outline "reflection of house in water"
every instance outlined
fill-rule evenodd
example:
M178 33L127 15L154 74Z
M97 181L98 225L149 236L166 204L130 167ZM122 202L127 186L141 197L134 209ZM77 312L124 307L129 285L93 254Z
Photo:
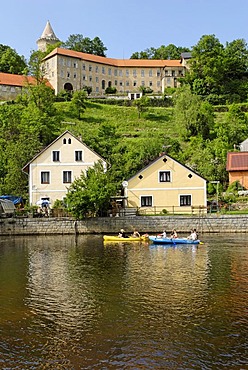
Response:
M96 299L97 295L94 291L94 274L90 274L90 268L85 268L86 263L82 257L78 258L73 237L64 235L63 237L50 238L46 236L44 244L44 238L40 237L37 241L36 245L28 247L29 259L28 287L29 295L27 299L29 307L33 312L37 312L40 316L52 321L53 323L61 326L61 328L69 326L72 328L75 326L85 328L91 326L92 322L91 318L96 318L99 314L99 305Z
M125 276L125 284L129 289L127 300L135 295L142 297L146 297L146 310L152 312L158 303L161 307L162 315L173 310L179 314L179 319L183 321L191 310L194 300L203 301L203 305L206 298L205 293L208 289L209 262L208 249L194 246L178 246L174 247L162 246L149 246L149 253L140 253L140 250L136 248L129 251L127 258L128 271Z

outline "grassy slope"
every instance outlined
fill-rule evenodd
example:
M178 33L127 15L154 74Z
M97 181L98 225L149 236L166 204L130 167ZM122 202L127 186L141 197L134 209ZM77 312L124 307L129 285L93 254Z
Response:
M81 134L83 138L85 137L89 138L94 136L100 125L106 123L113 124L116 128L118 134L125 138L152 137L156 138L162 135L177 138L178 134L175 130L172 119L172 109L164 108L150 108L138 118L138 112L136 107L127 107L87 102L87 107L80 120L72 117L69 112L69 103L62 103L56 103L56 107L63 115L63 121L68 122L73 122L73 124L65 124L61 129L67 129Z

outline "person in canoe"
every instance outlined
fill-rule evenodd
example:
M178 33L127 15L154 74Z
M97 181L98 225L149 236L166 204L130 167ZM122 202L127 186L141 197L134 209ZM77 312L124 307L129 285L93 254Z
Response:
M170 236L171 239L178 238L177 231L174 229L173 229Z
M188 235L187 239L192 240L193 240L193 241L198 239L198 236L196 232L196 229L192 230L191 231L191 232L189 236Z
M166 233L166 229L165 231L164 229L162 233L157 235L159 238L166 238L167 237Z
M136 238L140 238L140 234L137 229L134 229L133 231L133 235L132 233L131 237Z
M128 238L128 236L125 232L124 229L121 229L118 235L119 238Z

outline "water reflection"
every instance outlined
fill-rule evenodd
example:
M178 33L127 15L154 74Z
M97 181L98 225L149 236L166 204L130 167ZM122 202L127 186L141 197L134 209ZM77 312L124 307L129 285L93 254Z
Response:
M147 243L108 244L103 245L101 236L49 237L0 239L1 322L0 330L0 367L5 368L30 369L128 369L245 368L247 362L247 350L248 246L245 236L208 236L208 242L202 246L177 246L173 247L153 246Z

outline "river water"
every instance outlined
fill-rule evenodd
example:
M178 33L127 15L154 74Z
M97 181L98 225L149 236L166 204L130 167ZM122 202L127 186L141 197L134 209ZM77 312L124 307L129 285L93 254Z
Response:
M199 246L182 246L172 247L154 246L148 243L104 244L101 236L78 236L0 237L0 369L190 369L248 369L248 239L246 235L204 235L204 244Z

